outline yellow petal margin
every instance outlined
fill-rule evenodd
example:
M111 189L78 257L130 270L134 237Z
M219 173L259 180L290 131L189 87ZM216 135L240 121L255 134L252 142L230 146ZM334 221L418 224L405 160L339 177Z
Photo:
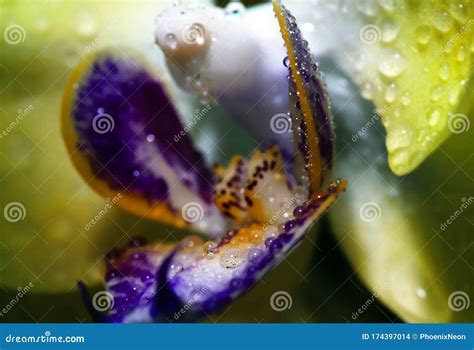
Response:
M467 131L470 123L469 116L461 113L459 103L464 94L474 95L473 91L468 89L468 81L473 69L474 35L474 2L454 0L450 1L407 1L379 1L378 14L367 24L360 28L359 38L362 42L361 56L354 75L364 97L373 101L380 113L387 132L386 143L390 168L397 175L407 174L414 169L450 135Z

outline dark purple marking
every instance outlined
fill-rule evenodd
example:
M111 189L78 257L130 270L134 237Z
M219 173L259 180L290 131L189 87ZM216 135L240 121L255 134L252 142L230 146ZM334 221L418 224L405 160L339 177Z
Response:
M188 135L181 136L178 143L172 139L184 129L176 111L162 84L143 68L137 66L131 58L115 57L107 53L98 58L80 82L74 99L71 113L80 151L88 158L94 174L108 183L111 188L119 190L126 189L131 193L147 198L151 203L168 198L169 184L149 168L155 159L162 158L176 173L177 181L185 174L191 174L186 181L186 185L199 194L205 200L210 203L212 199L212 174L206 166L201 154L196 151ZM142 147L149 147L148 151L144 152Z

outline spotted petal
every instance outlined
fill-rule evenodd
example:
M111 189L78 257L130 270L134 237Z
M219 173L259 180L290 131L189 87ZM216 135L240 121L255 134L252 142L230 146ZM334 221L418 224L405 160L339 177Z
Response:
M194 148L163 85L157 80L140 59L104 51L89 57L75 70L66 91L63 104L63 135L73 162L86 181L103 196L115 198L118 206L135 214L183 227L189 225L212 234L221 230L225 222L212 203L213 182L211 172L206 166L203 156Z
M259 281L263 274L281 261L302 239L309 228L328 208L345 188L345 181L338 181L331 184L326 194L321 192L311 200L295 207L292 215L280 225L254 224L235 230L230 231L220 239L205 243L193 237L175 247L164 245L148 245L126 251L116 258L111 260L106 277L107 290L113 297L112 309L104 317L94 311L97 319L109 322L170 322L194 320L207 315L226 305L238 297Z

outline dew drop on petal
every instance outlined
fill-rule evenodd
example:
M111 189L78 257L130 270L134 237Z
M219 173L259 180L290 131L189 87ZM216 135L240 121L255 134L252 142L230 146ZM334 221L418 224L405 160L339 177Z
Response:
M423 45L427 45L431 39L432 33L431 27L430 27L426 25L422 25L418 27L417 28L415 34L415 35L417 42Z
M427 118L428 124L433 127L437 125L438 125L442 115L442 111L441 107L437 106L434 107L433 107L428 111Z
M382 34L381 39L382 41L387 43L391 42L396 39L397 36L399 32L400 27L399 26L396 22L391 19L386 19L382 22L381 26L381 30Z
M439 77L444 80L447 80L449 77L449 65L448 63L444 63L440 66L439 73Z
M443 92L443 88L441 85L437 84L431 89L430 94L431 99L436 102L437 101L442 97Z
M243 251L244 250L242 250L238 248L229 248L225 250L221 253L220 260L220 265L226 268L235 268L243 264L245 260L245 255Z
M397 88L396 84L392 83L390 84L389 84L385 91L385 95L384 97L386 102L388 103L392 103L395 101L397 90L396 92Z
M171 33L168 33L165 38L165 44L168 49L172 50L176 50L178 44L177 39L175 35Z
M439 9L431 18L431 22L436 29L441 32L445 33L449 31L452 27L454 23L453 19L448 12L440 10Z
M403 55L399 51L392 49L386 49L382 52L378 66L379 71L386 77L393 78L397 77L405 70L406 66L406 61Z

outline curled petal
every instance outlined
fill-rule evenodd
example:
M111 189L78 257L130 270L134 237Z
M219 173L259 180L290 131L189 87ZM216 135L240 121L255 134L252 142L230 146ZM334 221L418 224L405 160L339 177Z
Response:
M306 42L296 24L295 19L287 9L278 2L274 1L273 6L288 53L287 62L290 75L289 83L290 101L290 107L295 140L297 149L301 154L309 182L310 189L313 193L318 191L322 184L324 171L331 167L333 154L333 142L334 138L332 120L332 114L330 108L329 98L320 73ZM304 168L297 164L297 169Z

